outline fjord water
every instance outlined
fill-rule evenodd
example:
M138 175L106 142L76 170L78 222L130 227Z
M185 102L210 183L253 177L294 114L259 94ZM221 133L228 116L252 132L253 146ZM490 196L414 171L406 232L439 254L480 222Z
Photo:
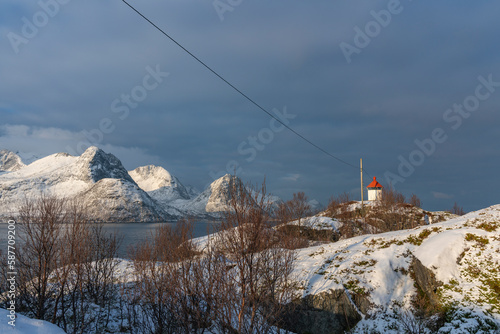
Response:
M108 233L117 233L122 240L117 256L121 258L129 258L128 249L142 241L147 240L151 240L156 228L163 225L170 225L171 227L175 227L176 223L107 223L103 225L103 229ZM193 234L193 238L201 237L213 232L218 223L207 221L198 221L193 223L194 227ZM0 224L0 249L2 254L6 254L8 249L8 224ZM16 226L16 244L18 245L22 242L19 234L21 230L19 226Z

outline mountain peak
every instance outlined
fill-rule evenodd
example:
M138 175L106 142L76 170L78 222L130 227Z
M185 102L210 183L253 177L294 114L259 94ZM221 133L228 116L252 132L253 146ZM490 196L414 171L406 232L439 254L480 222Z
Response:
M16 171L20 169L26 165L22 162L22 161L21 157L15 153L9 150L3 149L4 150L0 150L0 171L9 171L11 172Z
M140 188L147 192L151 196L160 203L165 204L177 199L190 199L190 195L188 191L180 181L174 176L170 174L167 170L160 166L150 165L139 167L129 173L133 180L138 184Z
M129 172L130 175L143 190L147 191L151 191L159 189L159 188L172 186L175 181L172 175L166 170L162 166L148 165L146 166L139 167L134 170Z
M123 166L120 160L110 153L106 153L97 147L93 146L87 149L78 159L77 165L80 167L81 171L84 175L82 175L83 179L90 180L97 182L102 179L107 178L123 179L135 183L130 176L127 171Z
M242 184L242 180L235 176L227 174L222 177L218 179L211 183L210 187L201 194L208 198L205 208L207 212L216 212L225 211L229 210L229 204L231 197L232 193L232 189L235 185Z

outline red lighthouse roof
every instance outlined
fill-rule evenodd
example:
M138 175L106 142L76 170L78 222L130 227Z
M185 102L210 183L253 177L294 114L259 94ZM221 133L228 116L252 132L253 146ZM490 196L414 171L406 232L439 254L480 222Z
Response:
M376 177L373 177L373 181L366 187L369 188L383 188L381 184L376 180Z

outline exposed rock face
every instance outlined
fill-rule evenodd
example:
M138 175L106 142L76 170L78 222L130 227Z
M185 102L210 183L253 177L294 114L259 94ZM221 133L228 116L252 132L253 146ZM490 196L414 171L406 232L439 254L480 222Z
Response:
M429 269L422 264L420 260L414 257L411 263L410 268L414 275L415 282L417 285L427 297L433 306L438 306L440 303L438 295L436 293L437 290L443 283L437 280L434 273Z
M15 153L8 150L0 150L0 171L9 171L11 172L16 171L20 169L26 165L23 163L21 158L16 154Z
M90 147L79 157L76 163L76 170L80 172L80 178L84 181L95 183L105 178L123 179L132 183L135 183L123 166L120 160L113 155L105 152L96 147Z
M331 334L342 333L354 327L362 318L360 313L367 313L370 303L366 297L360 295L350 296L343 290L339 289L314 295L309 295L302 299L295 309L286 316L286 328L291 331L299 334L303 333L320 334Z

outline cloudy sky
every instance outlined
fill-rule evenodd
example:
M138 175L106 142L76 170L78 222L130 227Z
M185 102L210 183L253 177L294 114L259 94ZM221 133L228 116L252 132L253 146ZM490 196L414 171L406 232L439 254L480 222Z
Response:
M330 196L349 191L359 200L359 158L363 158L366 185L372 175L407 195L417 194L428 210L450 209L455 201L467 211L500 203L499 189L500 53L498 45L500 3L491 1L322 1L205 0L129 1L132 5L235 86L284 123L346 164L330 157L289 131L215 76L128 7L123 1L71 0L1 0L0 13L0 148L46 155L62 151L78 155L91 143L118 156L129 170L145 164L160 164L183 181L200 189L227 172L235 172L246 181L259 184L265 176L269 191L286 199L299 190L326 205Z

